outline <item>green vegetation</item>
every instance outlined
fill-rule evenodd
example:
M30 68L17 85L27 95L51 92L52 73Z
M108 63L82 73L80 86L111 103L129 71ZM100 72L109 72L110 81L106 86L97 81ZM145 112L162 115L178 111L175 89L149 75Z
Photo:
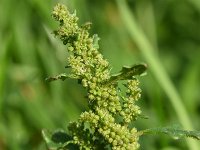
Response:
M52 15L55 20L59 22L59 26L57 30L54 31L55 36L60 38L66 47L69 54L67 61L67 67L70 71L69 75L64 75L62 74L55 77L46 78L48 80L69 78L76 79L86 89L87 93L88 109L82 113L77 121L70 122L68 126L68 133L64 134L56 138L52 138L60 132L53 133L52 137L47 131L43 131L43 135L49 149L59 149L59 148L66 149L73 146L79 149L114 149L119 150L123 149L132 150L140 148L138 142L140 134L136 128L129 128L129 124L137 119L141 112L140 108L135 104L141 96L141 91L138 86L140 82L134 77L137 75L143 74L147 67L143 64L135 65L131 67L123 67L120 73L110 76L110 67L108 61L98 52L99 46L98 41L99 39L97 35L89 36L89 30L92 23L86 23L81 26L78 25L78 18L75 13L70 13L67 7L61 4L57 4L54 8ZM121 81L126 89L126 92L119 91L119 82ZM70 137L64 141L64 137ZM59 144L56 148L55 145ZM61 142L63 145L60 146Z
M138 62L142 62L146 61L148 64L148 76L140 78L142 91L142 98L139 102L145 116L147 113L150 119L139 119L131 125L139 130L150 128L153 130L145 130L149 133L153 131L165 133L173 131L161 128L156 130L151 127L166 126L173 124L181 124L184 129L195 129L199 130L199 106L199 63L200 50L199 43L199 25L200 9L198 1L145 1L127 1L128 7L120 1L112 2L114 1L81 1L75 0L66 4L72 9L76 9L81 22L91 21L93 24L91 34L98 33L101 38L100 42L101 52L113 67L110 73L115 73L119 71L123 65L131 65ZM87 102L84 97L86 91L73 80L59 81L50 83L44 82L45 76L56 74L63 71L63 66L67 65L65 60L68 55L61 43L52 37L51 32L56 26L52 21L49 14L54 6L48 1L27 0L14 1L0 0L0 7L0 78L0 149L46 149L41 134L41 128L53 130L59 128L66 129L66 125L71 121L77 120L82 112L88 109ZM166 136L147 136L140 138L141 149L184 149L187 145L191 150L198 149L198 144L193 141L185 142L185 139L176 141ZM189 136L194 136L191 132L184 133ZM130 26L136 27L134 31ZM178 129L175 131L181 134ZM117 74L114 79L119 77Z

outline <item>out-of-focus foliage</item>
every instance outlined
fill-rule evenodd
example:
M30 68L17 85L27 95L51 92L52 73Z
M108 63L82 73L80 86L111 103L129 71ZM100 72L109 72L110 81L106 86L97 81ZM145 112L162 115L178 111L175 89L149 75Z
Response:
M74 81L68 80L49 83L45 82L45 78L49 76L65 72L66 59L67 53L61 43L50 34L56 25L51 18L50 14L54 5L58 2L62 2L68 6L72 10L76 9L81 22L90 21L93 23L91 33L97 33L101 39L99 43L101 51L111 64L113 68L111 72L115 73L119 71L123 65L131 65L140 62L145 62L144 58L122 23L116 3L110 0L104 0L100 1L94 0L52 1L48 0L1 0L0 3L0 149L4 150L7 149L17 150L28 149L46 149L41 134L41 129L45 128L48 129L66 128L67 123L71 120L76 120L81 112L86 109L85 91ZM200 130L200 63L200 9L198 0L186 0L182 1L176 0L170 0L166 1L158 0L138 0L134 1L128 0L129 6L136 18L138 23L145 33L149 40L155 46L155 54L158 55L170 76L182 99L195 129ZM159 126L167 126L171 124L179 124L177 117L169 100L151 72L151 66L148 67L148 75L140 79L142 86L143 93L140 102L143 112L149 116L148 120L139 119L138 123L133 125L140 129L144 129ZM183 149L186 145L184 140L175 140L163 135L159 136L146 136L141 138L140 142L143 149L153 150L158 149Z

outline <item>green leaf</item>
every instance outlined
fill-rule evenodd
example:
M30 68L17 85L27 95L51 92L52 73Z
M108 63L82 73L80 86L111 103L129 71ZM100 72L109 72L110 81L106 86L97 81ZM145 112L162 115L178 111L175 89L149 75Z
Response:
M109 81L110 82L115 82L121 80L126 80L131 79L134 77L132 76L140 75L140 76L144 74L147 68L147 65L145 64L136 64L138 65L130 66L123 66L122 70L119 73L112 75Z
M73 75L68 75L64 73L51 77L46 78L45 81L49 82L57 80L62 80L63 81L68 78L77 79L78 79L78 77Z
M42 130L42 135L44 139L49 150L53 150L66 149L74 150L77 149L77 146L70 143L72 139L72 137L68 135L65 131L61 130L57 130L53 132L51 132L47 130Z
M99 49L99 45L98 42L100 39L97 34L94 34L93 37L93 47L97 49Z
M162 134L162 133L172 136L173 138L178 139L186 137L194 138L195 139L200 140L200 131L193 131L183 130L176 127L172 127L174 126L170 127L161 127L148 129L141 131L140 130L141 134Z
M44 139L49 150L57 150L61 145L56 143L52 141L51 136L52 138L52 133L50 131L46 130L42 130L42 135Z

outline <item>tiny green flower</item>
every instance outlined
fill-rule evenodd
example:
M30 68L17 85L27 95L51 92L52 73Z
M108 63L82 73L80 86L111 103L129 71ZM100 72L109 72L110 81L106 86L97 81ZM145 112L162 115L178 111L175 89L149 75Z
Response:
M141 74L145 67L141 65L130 68L125 66L122 71L129 71L129 73L120 72L120 73L114 76L110 76L110 67L108 62L98 50L99 48L98 42L99 38L96 34L90 37L89 30L92 23L86 23L80 26L78 24L78 19L75 12L71 14L64 5L57 4L54 9L52 15L55 20L59 22L59 28L53 33L62 40L63 44L67 46L67 51L69 52L69 56L67 59L68 63L68 67L71 71L71 76L77 78L87 91L89 110L82 113L77 122L71 122L68 127L70 133L73 138L70 142L78 145L80 149L95 149L102 146L96 143L104 143L104 146L109 143L109 147L114 150L135 150L139 148L138 140L140 139L136 129L127 127L131 121L134 121L141 112L139 108L135 103L140 97L141 90L138 88L139 83L136 78L131 78L131 73L134 75ZM124 98L121 97L118 90L118 80L124 79L129 78L125 86L127 90ZM116 116L121 116L123 120L122 122L118 122ZM137 72L139 68L140 73Z

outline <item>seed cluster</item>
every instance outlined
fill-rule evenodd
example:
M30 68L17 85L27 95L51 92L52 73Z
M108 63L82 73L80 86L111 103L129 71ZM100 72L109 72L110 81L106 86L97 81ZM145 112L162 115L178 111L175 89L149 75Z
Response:
M68 58L68 66L71 70L71 74L80 80L82 84L87 90L88 103L90 110L82 113L78 121L76 122L72 122L68 127L73 137L72 143L76 144L82 149L94 149L99 145L96 143L102 143L107 144L114 150L134 150L139 148L138 140L139 136L135 128L129 129L128 123L136 119L141 112L139 107L134 104L140 97L141 90L138 87L139 82L134 78L126 83L127 90L125 99L119 96L117 90L117 82L113 83L109 83L109 79L111 78L108 61L104 59L102 55L98 51L98 41L99 39L97 35L90 37L88 30L90 29L90 23L87 23L79 27L77 22L78 20L75 13L71 14L64 5L57 4L54 9L52 15L56 21L60 22L60 27L54 32L63 42L67 47L67 49L70 54ZM116 118L117 114L123 118L123 122L116 123Z

